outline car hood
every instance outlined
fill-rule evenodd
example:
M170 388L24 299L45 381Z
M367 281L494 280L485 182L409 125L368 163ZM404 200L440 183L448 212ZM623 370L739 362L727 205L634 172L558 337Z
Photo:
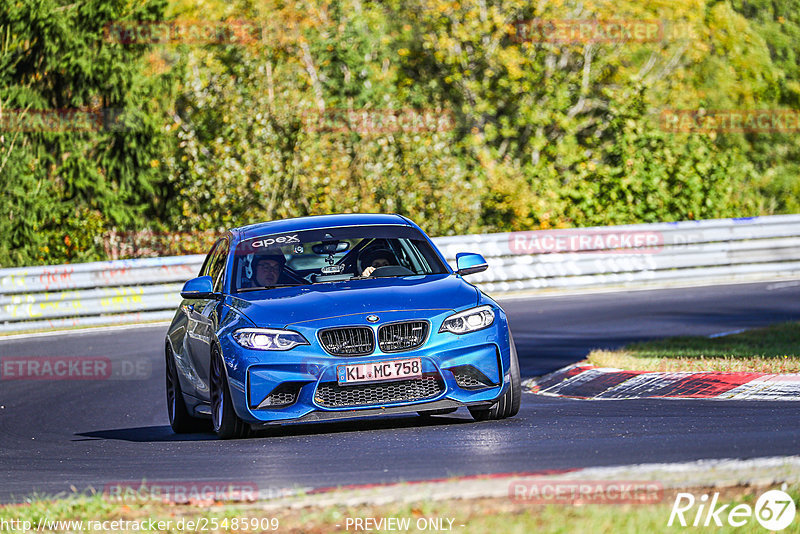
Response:
M456 276L448 274L369 279L291 287L241 293L229 298L228 303L257 326L285 327L295 323L327 319L347 315L403 310L456 310L476 305L478 301L478 289Z

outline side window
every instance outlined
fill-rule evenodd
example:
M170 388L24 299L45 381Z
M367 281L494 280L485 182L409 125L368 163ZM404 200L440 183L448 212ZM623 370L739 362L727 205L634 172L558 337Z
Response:
M433 272L418 248L418 242L413 242L406 238L402 238L398 240L399 244L400 254L396 254L402 265L417 273Z
M228 251L228 245L227 241L223 240L218 245L216 253L212 261L209 275L212 277L214 283L213 287L215 292L222 292L224 285L224 279L225 267L227 263Z
M214 264L215 256L219 254L221 247L222 240L218 240L214 245L211 250L206 257L202 266L200 272L198 276L204 276L209 275L213 264Z

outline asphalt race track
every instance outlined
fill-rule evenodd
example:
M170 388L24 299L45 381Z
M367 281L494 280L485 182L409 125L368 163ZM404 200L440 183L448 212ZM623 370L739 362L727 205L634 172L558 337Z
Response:
M210 433L176 437L169 429L165 405L162 325L100 332L36 337L0 341L0 359L30 356L109 357L118 376L102 380L0 380L0 501L17 500L34 492L50 494L91 487L101 490L107 484L147 480L181 482L204 481L257 483L263 495L274 489L391 482L487 473L533 472L552 469L720 458L749 458L800 453L800 403L690 400L582 401L525 395L519 416L500 422L473 423L466 411L427 420L408 416L277 428L256 439L222 442ZM713 334L782 321L800 320L800 281L504 300L518 347L523 378L548 372L581 359L593 347L615 347L634 340L680 334Z

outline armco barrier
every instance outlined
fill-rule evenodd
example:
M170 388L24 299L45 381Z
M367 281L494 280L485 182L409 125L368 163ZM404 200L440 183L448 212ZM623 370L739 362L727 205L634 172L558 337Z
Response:
M0 269L0 332L19 331L162 320L171 318L180 300L179 293L183 283L197 274L204 258L203 254L171 257L124 260L53 266Z
M800 277L800 214L754 218L707 220L620 226L440 237L433 239L453 266L457 252L479 252L487 258L489 269L468 278L488 293L499 295L515 291L612 286L642 286L672 282L732 281ZM184 281L196 275L203 260L203 255L194 255L41 267L0 269L0 332L170 319L180 301L179 291Z

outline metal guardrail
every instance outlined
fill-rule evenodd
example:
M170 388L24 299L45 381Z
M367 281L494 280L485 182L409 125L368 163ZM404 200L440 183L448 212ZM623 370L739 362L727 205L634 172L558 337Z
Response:
M470 280L489 294L549 288L574 288L604 286L635 286L684 281L763 279L800 276L800 215L708 220L621 226L447 237L437 238L437 244L449 259L459 251L481 252L487 259L490 268L483 273L470 276Z
M180 300L179 292L184 282L197 275L204 258L203 254L171 257L124 260L52 266L0 269L0 332L18 331L163 320L171 318Z
M686 281L730 281L800 277L800 214L740 219L727 219L603 227L439 237L433 240L453 266L457 252L478 252L487 257L488 271L470 276L469 280L491 295L517 291L614 286L640 286ZM171 318L180 300L179 292L183 282L196 275L204 258L203 254L40 267L0 269L0 332L163 320Z

